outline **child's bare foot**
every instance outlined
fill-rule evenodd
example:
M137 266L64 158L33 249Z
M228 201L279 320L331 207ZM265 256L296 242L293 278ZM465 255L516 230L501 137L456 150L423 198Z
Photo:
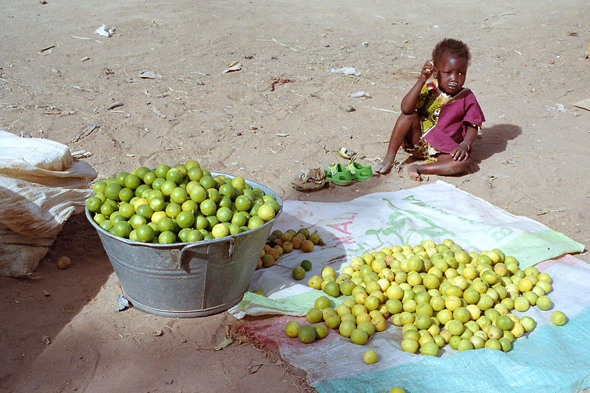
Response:
M423 179L420 173L419 169L419 165L406 165L403 170L406 175L412 180L417 181L422 181ZM427 177L426 180L428 180Z
M393 160L392 162L387 161L383 161L383 162L376 166L375 168L375 172L379 174L385 174L391 171L392 168L394 164Z

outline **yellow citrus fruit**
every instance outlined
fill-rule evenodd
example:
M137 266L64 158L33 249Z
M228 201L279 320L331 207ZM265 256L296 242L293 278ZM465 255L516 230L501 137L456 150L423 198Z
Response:
M314 275L308 281L308 286L315 289L321 289L322 279L320 276Z
M366 364L373 364L377 362L378 358L378 357L377 353L373 350L369 350L364 353L363 358Z
M333 313L326 316L325 315L324 321L327 327L331 328L332 329L337 329L341 323L341 319L340 315L336 314Z
M264 204L259 207L259 208L257 213L258 217L262 218L266 223L275 217L275 211L271 206Z
M342 320L339 327L339 332L343 337L350 338L350 337L352 333L356 328L356 324L350 320L346 319L347 320Z
M527 291L531 291L533 287L533 284L530 278L522 278L518 283L518 288L521 293L523 293Z
M214 226L211 230L211 235L215 238L219 238L227 236L230 234L229 228L225 225L221 223L219 223Z
M323 315L320 309L313 307L315 308L311 308L307 311L306 316L307 320L311 323L317 323L323 320Z
M552 307L552 303L551 299L547 296L540 296L537 300L536 305L538 308L544 311L546 311L550 309Z
M503 330L510 330L514 327L514 323L512 319L506 315L499 315L495 320L494 322L496 326Z
M331 302L329 298L326 296L321 296L317 298L314 303L314 307L320 310L324 310L326 308L331 306Z
M557 326L561 326L565 325L567 321L567 317L566 316L562 311L557 311L556 309L551 315L551 322Z
M389 393L406 393L405 389L404 389L401 387L397 386L397 387L392 388Z
M285 326L285 331L288 337L298 337L298 333L300 328L300 324L296 321L289 321Z
M530 304L526 297L520 296L514 300L514 309L517 311L521 312L525 312L530 308Z
M474 349L474 347L471 341L467 339L463 339L459 342L457 350L460 352Z
M366 331L358 328L355 328L351 333L350 338L351 342L358 345L362 345L366 344L369 338L369 336Z
M534 329L536 325L536 321L531 317L529 316L524 316L524 317L520 319L520 322L523 327L525 332L526 332L530 331Z
M448 295L445 301L445 305L448 310L452 312L453 311L458 308L462 306L462 302L461 300L458 296L452 295Z
M337 297L339 296L340 292L339 284L334 281L330 281L325 284L323 290L326 294L333 297ZM299 267L300 268L304 271L305 271L303 268Z
M502 350L502 346L498 339L491 339L491 338L487 340L484 346L486 348L491 349Z
M422 345L420 347L420 352L422 355L431 356L438 356L439 352L439 348L437 344L436 343L432 341L433 342L426 342Z
M328 332L326 325L320 324L313 325L313 326L316 332L316 338L321 339L327 336Z

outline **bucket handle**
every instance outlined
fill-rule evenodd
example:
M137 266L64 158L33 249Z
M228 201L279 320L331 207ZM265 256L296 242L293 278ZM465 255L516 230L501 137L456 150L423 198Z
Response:
M196 244L190 244L183 247L180 252L178 258L178 266L179 270L184 268L183 257L184 253L187 251L197 247L202 247L202 244L194 243ZM230 237L227 242L229 243L228 255L228 259L232 259L233 254L234 250L235 239L232 237ZM209 246L208 244L206 253L207 255Z

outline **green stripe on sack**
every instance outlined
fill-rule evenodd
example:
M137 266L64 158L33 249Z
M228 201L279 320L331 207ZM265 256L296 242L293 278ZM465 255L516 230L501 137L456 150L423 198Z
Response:
M563 234L550 229L546 229L532 233L525 232L512 240L502 245L501 248L505 255L513 255L519 262L520 268L524 270L525 268L534 264L566 254L583 252L584 248L583 245L572 240Z

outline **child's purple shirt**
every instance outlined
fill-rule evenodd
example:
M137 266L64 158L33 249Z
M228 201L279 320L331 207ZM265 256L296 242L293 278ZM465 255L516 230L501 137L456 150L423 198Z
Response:
M432 146L443 153L449 154L463 141L468 123L479 127L485 120L483 112L473 92L469 90L464 96L446 104L442 105L439 117L436 124L423 138Z

